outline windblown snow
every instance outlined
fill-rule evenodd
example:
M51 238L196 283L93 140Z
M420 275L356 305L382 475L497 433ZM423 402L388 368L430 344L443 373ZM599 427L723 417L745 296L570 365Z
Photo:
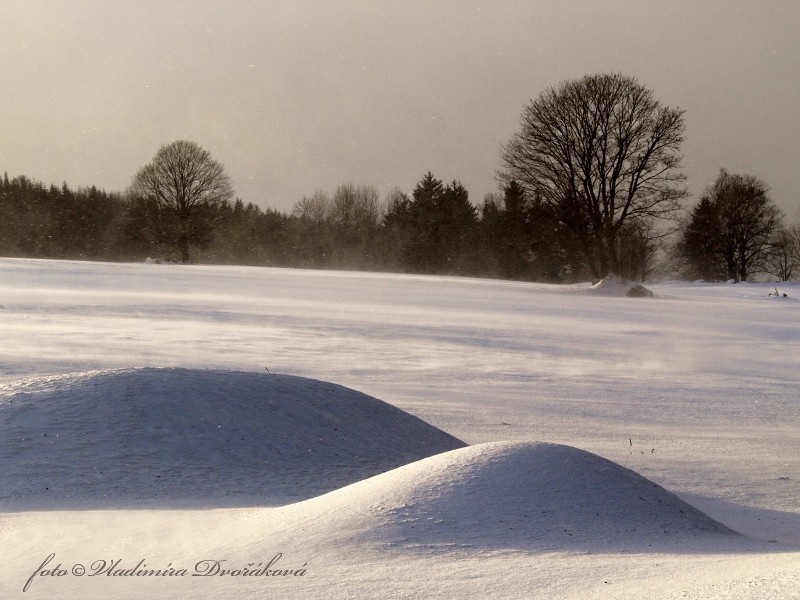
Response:
M0 598L322 598L793 599L800 588L800 406L799 402L800 287L768 285L658 284L648 300L626 297L629 284L609 281L597 288L394 275L167 265L123 265L0 259Z

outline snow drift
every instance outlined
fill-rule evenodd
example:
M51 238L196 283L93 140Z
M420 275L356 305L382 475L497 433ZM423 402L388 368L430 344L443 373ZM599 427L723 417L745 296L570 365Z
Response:
M463 546L550 549L579 545L612 549L686 542L685 537L731 535L730 531L666 490L620 465L573 447L537 442L495 442L471 447L411 415L374 398L334 384L291 376L223 371L148 368L97 372L30 380L4 385L0 399L0 498L11 507L89 507L277 504L311 498L280 510L291 537L299 531L338 542L372 543L382 546Z
M573 547L596 550L663 549L677 545L687 549L712 540L717 548L724 538L732 539L740 536L660 486L630 470L594 454L573 447L541 442L495 442L459 449L425 459L296 505L297 518L340 537L344 531L352 541L390 547L405 546L510 548L540 550L552 550Z
M643 297L653 297L653 292L639 283L631 281L613 274L604 278L595 284L590 288L589 292L594 294L608 296Z
M212 505L260 504L311 497L428 456L464 446L463 442L409 414L379 400L337 385L291 376L239 372L150 368L108 371L25 381L0 387L0 502L55 506L80 501L80 507L117 506L144 501L169 505L176 500Z

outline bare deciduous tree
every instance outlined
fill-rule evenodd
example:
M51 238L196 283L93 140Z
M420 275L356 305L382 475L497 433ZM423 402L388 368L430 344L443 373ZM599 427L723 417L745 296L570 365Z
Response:
M332 196L324 191L315 192L312 196L303 198L294 205L292 213L296 220L297 231L302 239L298 248L303 255L312 259L317 265L334 266L341 268L365 268L371 264L373 243L379 229L383 213L383 209L378 192L373 186L346 183L338 186Z
M737 281L746 281L751 274L765 267L764 261L767 257L772 235L781 224L781 212L768 196L769 186L755 176L732 174L722 169L714 184L707 188L704 193L716 209L718 221L718 230L721 237L720 249L728 277Z
M162 215L171 221L175 228L176 242L183 262L189 262L189 245L207 243L212 225L213 210L231 198L233 194L229 179L222 165L213 159L210 154L195 142L184 140L178 140L160 148L151 162L146 165L134 176L130 189L131 194L157 203Z
M562 83L546 90L524 108L520 129L502 149L503 170L497 173L502 182L518 181L532 197L538 197L577 239L590 272L598 278L621 269L618 237L629 220L671 219L681 207L680 202L686 195L684 175L679 172L680 160L679 148L684 139L683 110L663 106L636 79L618 74L597 74Z
M800 275L800 225L796 224L781 228L774 234L770 243L765 262L765 268L766 272L777 277L782 281L789 281Z
M353 236L362 237L375 231L379 226L382 215L380 197L376 189L369 185L356 185L352 183L346 183L338 186L334 193L332 200L331 217L335 226Z
M332 208L332 202L327 192L319 190L309 197L305 196L293 206L292 215L302 221L319 225L327 223L330 219Z

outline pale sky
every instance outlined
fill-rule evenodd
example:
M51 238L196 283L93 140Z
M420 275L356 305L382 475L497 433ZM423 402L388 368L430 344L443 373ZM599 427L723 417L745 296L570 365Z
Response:
M226 167L240 199L285 211L302 197L347 181L375 185L382 194L396 186L408 192L428 170L443 180L461 179L477 205L487 193L498 190L499 147L516 131L523 106L549 85L595 72L619 72L637 77L663 104L685 108L687 126L683 168L695 198L722 168L763 178L773 189L772 196L792 221L800 221L800 3L795 0L551 1L355 1L333 2L201 0L4 0L0 17L0 54L3 82L0 92L0 170L50 183L122 191L161 145L182 137L201 144Z

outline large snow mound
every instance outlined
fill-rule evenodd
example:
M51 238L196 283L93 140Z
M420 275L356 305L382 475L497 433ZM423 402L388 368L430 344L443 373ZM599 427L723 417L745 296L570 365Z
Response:
M375 398L335 384L291 376L227 371L146 368L97 372L18 382L0 387L0 502L6 505L112 507L143 503L171 506L175 501L222 506L271 503L311 497L420 459L464 446L463 442L409 414Z
M654 549L712 541L717 547L723 538L734 539L740 536L657 484L609 460L574 447L542 442L495 442L464 448L434 456L296 505L297 519L312 522L338 536L345 530L358 541L390 546L417 545L448 548L461 546L547 550L581 547L597 550Z

